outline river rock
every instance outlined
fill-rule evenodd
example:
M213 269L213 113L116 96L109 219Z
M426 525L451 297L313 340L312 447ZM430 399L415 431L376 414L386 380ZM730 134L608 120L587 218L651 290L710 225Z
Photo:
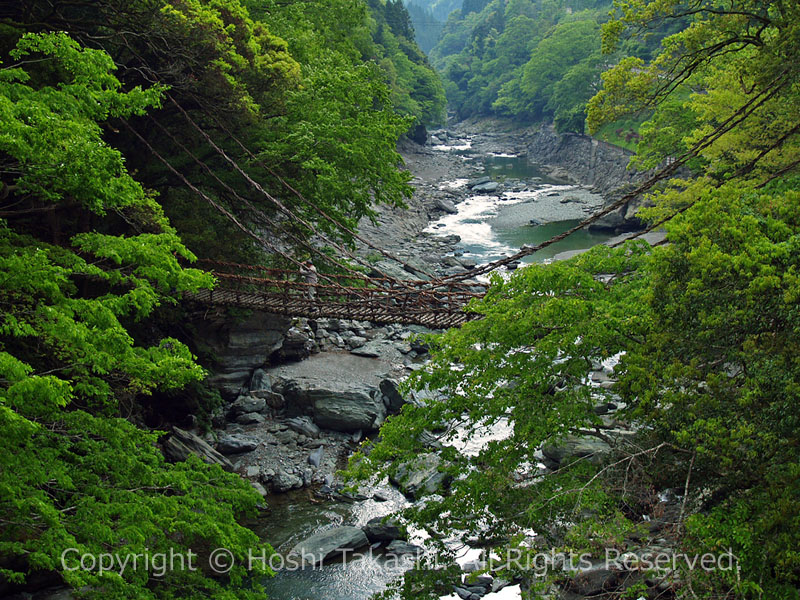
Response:
M402 493L412 499L417 499L423 495L437 493L448 485L452 478L449 474L441 471L442 460L437 454L427 453L402 463L396 467L390 477L390 481L399 488Z
M358 356L363 356L369 358L379 358L384 345L380 342L376 341L374 342L368 342L352 349L350 352Z
M288 419L283 423L296 432L307 436L311 438L318 438L321 432L318 426L312 421L310 417L305 416L295 417Z
M377 429L382 423L386 415L386 409L380 396L373 392L368 393L368 389L341 393L320 393L313 401L314 420L321 427L344 432L355 432L361 430L371 431Z
M326 530L311 536L297 544L292 550L291 554L299 556L304 565L316 566L345 552L349 554L358 549L368 545L368 540L361 528L350 526L343 526Z
M307 332L302 330L297 327L292 327L286 333L281 346L278 350L274 352L271 358L280 361L299 361L309 356L314 346L313 342Z
M367 343L367 339L365 337L354 335L347 340L347 346L352 350L359 348L363 346Z
M458 210L453 202L447 199L441 198L435 198L434 203L435 207L447 213L452 214L457 214Z
M288 417L310 416L317 426L350 433L360 430L371 431L381 424L386 415L386 408L379 388L380 382L388 377L395 377L401 373L399 365L382 359L366 358L346 352L322 352L313 355L305 361L278 366L269 370L273 390L282 394L286 402L286 413Z
M471 592L471 591L461 587L456 586L452 589L458 597L463 600L480 600L481 595Z
M308 456L307 463L314 467L319 467L321 463L323 457L324 451L324 446L320 446Z
M491 181L479 184L472 187L472 191L478 193L491 193L495 192L500 188L500 184L498 182Z
M266 407L266 399L254 397L248 394L237 397L236 401L232 403L229 410L230 414L234 416L249 413L261 413L265 411Z
M255 412L250 413L243 413L237 416L235 420L236 423L247 425L248 424L252 424L263 423L267 420L263 415Z
M370 543L383 542L389 542L400 539L405 539L405 535L398 522L390 517L374 517L368 521L364 527L362 528Z
M249 391L271 390L271 382L269 377L265 370L261 368L259 368L254 371L249 384Z
M292 489L297 489L303 487L303 481L301 477L283 470L280 470L272 477L271 482L272 487L275 492L283 493Z
M271 390L262 389L260 390L254 390L250 392L251 396L262 399L265 401L267 407L278 410L282 409L285 405L285 401L282 395Z
M473 259L466 258L462 258L460 261L462 266L466 269L470 270L476 267L477 266L477 262Z
M549 444L545 444L542 448L542 452L552 468L557 468L565 462L570 462L575 459L583 459L588 460L593 464L599 464L611 451L610 446L604 441L595 437L568 436L560 442Z
M251 451L258 447L259 441L257 438L240 434L225 434L218 440L217 447L220 453L227 454L237 454Z
M402 407L407 402L398 389L398 382L388 378L381 381L379 388L381 392L386 400L386 408L391 413L398 413Z
M234 471L233 464L224 456L195 434L176 427L174 427L172 432L168 438L162 442L162 448L167 459L174 462L178 462L185 461L191 453L196 455L204 462L208 464L218 464L228 471Z
M423 548L417 545L411 544L405 541L399 540L394 540L386 546L386 554L398 556L405 555L419 555L425 552Z
M484 176L468 181L466 185L467 188L472 189L476 186L484 184L490 182L492 179L488 176Z
M265 487L259 482L255 481L251 481L250 483L253 488L254 489L263 497L265 497L269 495L269 494Z

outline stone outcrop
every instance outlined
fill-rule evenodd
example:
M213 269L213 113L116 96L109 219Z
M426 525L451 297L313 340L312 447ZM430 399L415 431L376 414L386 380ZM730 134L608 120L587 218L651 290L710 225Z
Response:
M241 434L226 434L221 436L218 442L217 447L219 451L224 454L238 454L251 451L257 448L260 442L257 438Z
M196 455L204 462L208 464L218 464L228 471L234 471L232 463L224 456L201 438L191 432L175 427L172 432L162 443L163 452L168 460L175 462L185 461L191 453Z
M567 172L569 177L581 184L593 187L598 192L605 195L610 193L627 183L634 183L644 178L644 173L627 169L627 165L633 153L627 150L582 134L570 133L557 133L552 124L543 124L524 139L530 159L540 163L558 167Z
M353 551L368 545L368 540L361 528L350 526L342 526L320 532L300 542L292 549L291 554L298 556L304 565L317 565L341 555L346 552L351 555Z
M269 371L273 390L285 398L287 415L291 417L310 417L316 427L347 433L376 430L387 416L387 407L398 404L398 398L386 399L380 388L380 383L394 373L392 365L381 360L344 353L319 353L298 365L284 365ZM307 428L308 423L292 420L286 423L294 427Z
M633 153L627 150L582 134L570 133L557 134L552 124L543 124L524 139L530 159L557 168L552 171L553 175L571 179L580 184L592 187L610 203L619 198L625 189L645 179L651 173L632 170L628 170L627 166ZM624 231L639 229L642 223L634 216L642 201L637 199L604 217L590 227L590 229Z
M223 310L204 313L202 319L198 318L193 323L197 331L199 342L206 346L208 352L213 355L215 364L212 368L214 375L207 380L218 389L225 399L230 400L237 398L255 370L264 365L269 357L283 346L285 334L290 328L290 319L284 317L258 311L253 311L247 318L240 320L233 319Z
M370 543L383 542L391 542L395 540L406 539L404 532L396 521L389 517L374 517L368 521L366 525L362 528Z

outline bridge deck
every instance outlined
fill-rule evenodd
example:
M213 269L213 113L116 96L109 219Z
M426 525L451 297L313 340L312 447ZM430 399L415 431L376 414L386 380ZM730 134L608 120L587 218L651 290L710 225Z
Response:
M478 316L463 309L470 300L481 295L462 283L443 287L420 281L403 282L379 279L359 281L360 286L346 285L354 280L324 276L328 282L313 284L297 281L297 272L280 271L240 265L234 265L240 269L248 269L248 275L226 272L232 269L216 267L212 271L218 281L216 288L184 294L185 299L199 303L255 309L282 315L310 318L335 318L368 321L378 324L417 324L433 329L442 329L461 325ZM267 277L253 277L252 270L260 271L257 275L267 275Z

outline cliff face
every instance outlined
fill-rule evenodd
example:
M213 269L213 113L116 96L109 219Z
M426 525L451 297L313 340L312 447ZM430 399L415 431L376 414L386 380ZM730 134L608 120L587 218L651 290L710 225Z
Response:
M651 173L632 170L627 168L632 152L585 135L570 133L560 134L556 132L552 124L544 124L537 128L530 130L523 140L531 160L551 167L552 174L569 178L582 185L589 186L602 195L609 203L620 196L622 191L646 178ZM642 223L634 216L643 201L636 199L600 220L589 228L599 230L628 231L640 228Z

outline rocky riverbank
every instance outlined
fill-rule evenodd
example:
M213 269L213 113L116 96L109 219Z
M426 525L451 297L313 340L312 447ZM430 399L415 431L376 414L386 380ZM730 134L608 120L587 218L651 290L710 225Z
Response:
M603 196L608 203L612 202L635 185L654 173L627 168L633 153L628 150L596 139L586 135L573 133L557 133L550 122L521 128L514 123L504 119L475 119L462 122L455 128L459 135L468 136L472 141L472 147L479 149L500 148L494 152L507 152L527 155L529 159L538 163L553 177L567 182L580 184ZM642 203L641 199L635 199L592 225L591 229L620 233L640 229L642 224L635 216Z
M242 320L232 320L221 314L198 316L197 328L217 358L218 368L213 379L227 403L213 418L214 429L202 436L177 428L163 443L166 456L179 461L191 452L242 475L263 495L266 520L281 496L306 488L300 502L317 504L332 501L381 504L397 492L388 488L364 490L364 494L346 494L335 475L364 437L376 434L385 418L418 399L401 395L397 384L423 363L427 350L414 336L428 331L420 327L386 326L336 319L290 319L254 312ZM560 162L549 167L549 184L577 182L610 190L623 161L618 156L611 165L602 166L606 150L583 140L555 141L550 133L527 130L499 131L479 123L467 123L433 133L424 147L407 142L401 149L416 190L406 209L379 207L374 222L362 221L359 232L370 242L359 247L359 253L373 265L374 273L403 278L425 278L469 270L478 263L463 253L457 235L440 235L428 229L431 222L459 211L459 205L480 194L514 201L520 195L533 194L531 226L550 221L581 218L597 209L598 200L573 187L567 192L544 193L541 177L483 176L482 156L529 155ZM614 406L597 407L606 423L604 438L577 437L555 447L541 449L544 468L554 468L576 458L599 460L612 450L607 440L632 436L631 430L614 419ZM283 553L313 549L328 558L342 548L373 544L366 526L337 520L301 541L291 535L277 544ZM412 502L424 488L427 492L444 490L448 483L439 471L435 440L430 451L413 464L399 465L390 482ZM459 579L453 583L453 598L500 598L502 588L519 591L519 583L486 577L475 580ZM578 572L564 587L574 591L584 578L603 586L610 585L595 568L591 575ZM415 555L419 549L401 540L381 540L391 553ZM590 375L598 386L612 386L608 373L600 367ZM380 255L374 245L402 259L404 265ZM586 152L591 153L592 168L578 164ZM583 149L567 163L572 147ZM472 149L472 156L465 156L459 149Z

